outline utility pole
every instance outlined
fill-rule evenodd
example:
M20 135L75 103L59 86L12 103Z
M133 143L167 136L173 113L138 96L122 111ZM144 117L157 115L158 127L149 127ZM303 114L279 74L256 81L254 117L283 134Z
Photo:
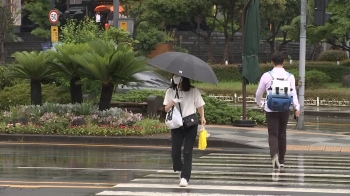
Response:
M297 129L299 130L303 130L305 126L304 123L304 105L305 85L305 70L306 50L306 22L307 4L307 0L301 0L301 12L300 33L300 46L299 67L299 80L298 84L299 88L299 95L298 99L300 104L300 115L298 118Z
M119 0L113 0L113 5L114 9L113 14L113 23L115 28L118 28L119 10Z

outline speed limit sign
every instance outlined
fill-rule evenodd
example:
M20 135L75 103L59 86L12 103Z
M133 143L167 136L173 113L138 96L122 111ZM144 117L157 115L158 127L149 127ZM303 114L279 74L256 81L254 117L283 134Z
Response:
M52 10L48 13L50 14L48 15L50 23L55 24L59 21L59 14L57 10Z

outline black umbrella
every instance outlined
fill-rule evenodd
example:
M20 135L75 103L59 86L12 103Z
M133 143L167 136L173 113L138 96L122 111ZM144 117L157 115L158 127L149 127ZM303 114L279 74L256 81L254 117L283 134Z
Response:
M215 74L210 66L205 62L197 57L189 54L178 52L165 52L147 61L147 63L162 70L181 76L194 80L213 84L217 84L218 80Z

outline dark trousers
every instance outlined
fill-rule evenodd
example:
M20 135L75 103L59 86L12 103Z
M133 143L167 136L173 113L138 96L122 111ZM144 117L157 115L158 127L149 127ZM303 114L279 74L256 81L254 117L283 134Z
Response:
M198 125L187 128L183 128L173 129L171 130L172 146L172 152L173 170L176 171L181 171L181 178L185 178L188 182L189 180L191 175L192 165L192 155L194 144L197 134ZM181 150L183 142L184 142L183 156L183 161L182 163L181 154Z
M268 130L268 140L270 149L270 153L271 159L274 155L278 154L279 156L279 162L284 165L284 159L286 151L286 144L287 146L286 137L286 131L289 118L289 110L285 112L266 112L266 118Z

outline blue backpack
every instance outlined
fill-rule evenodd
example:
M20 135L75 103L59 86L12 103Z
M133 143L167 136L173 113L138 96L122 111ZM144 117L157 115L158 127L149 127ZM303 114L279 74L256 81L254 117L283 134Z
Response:
M288 111L291 105L293 98L291 94L292 88L291 90L291 85L288 79L292 74L288 72L286 72L286 78L280 78L274 77L273 72L269 70L269 74L270 74L272 78L271 85L268 89L267 96L267 106L270 110L278 112L281 112Z

